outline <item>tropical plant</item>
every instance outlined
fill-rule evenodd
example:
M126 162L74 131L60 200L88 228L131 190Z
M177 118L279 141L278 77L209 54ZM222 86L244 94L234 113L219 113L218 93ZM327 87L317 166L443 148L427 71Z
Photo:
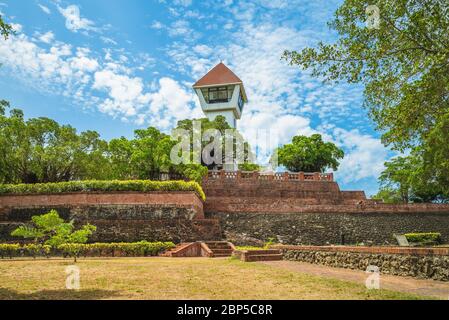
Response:
M56 210L52 210L45 214L32 217L32 226L24 225L19 227L10 233L12 236L21 237L34 240L35 244L39 243L51 246L55 248L62 244L69 243L85 243L92 234L92 233L96 231L96 227L89 224L84 225L79 230L74 230L74 221L66 222L61 218ZM33 251L42 248L29 245L31 246L27 249Z

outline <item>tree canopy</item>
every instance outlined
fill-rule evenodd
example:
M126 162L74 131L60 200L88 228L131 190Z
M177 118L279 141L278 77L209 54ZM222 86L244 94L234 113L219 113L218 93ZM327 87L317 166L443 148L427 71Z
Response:
M339 160L344 157L344 152L331 142L323 142L322 138L320 134L314 134L309 137L305 136L296 136L292 138L292 142L277 149L278 164L285 166L288 170L295 172L324 172L326 169L331 168L337 171L339 164Z
M234 129L226 122L226 118L223 116L217 116L213 121L206 118L196 119L187 119L178 122L176 129L183 129L189 132L191 139L190 146L192 150L191 160L193 160L195 150L194 145L195 142L193 137L194 129L193 127L194 121L198 121L201 125L201 129L203 133L209 130L215 130L219 135L219 141L215 141L211 136L210 140L206 138L201 140L201 150L205 150L207 145L211 143L216 142L218 147L221 146L222 153L221 156L221 162L226 163L225 153L226 149L226 134L232 134L232 152L230 153L233 159L240 160L239 166L244 170L257 170L261 168L252 162L254 161L254 156L248 143L244 139L240 132L236 129ZM209 169L213 169L216 168L216 164L211 164L205 163L205 155L201 153L201 164ZM214 157L215 155L211 151L210 156ZM242 151L241 155L237 154Z
M57 211L53 210L45 214L32 217L31 225L20 226L11 233L12 236L21 237L28 239L34 239L35 242L39 242L56 247L62 244L69 243L86 243L88 239L96 230L95 226L88 224L84 225L80 229L74 230L74 221L66 222L59 215Z
M432 202L449 202L449 190L442 187L442 185L439 181L432 179L435 175L433 171L428 171L433 167L428 165L427 160L423 159L423 154L416 150L406 157L396 157L385 163L385 169L379 177L380 187L379 193L372 198L380 199L388 203Z
M449 3L445 1L399 0L377 0L375 4L379 10L379 24L374 27L364 23L371 18L367 9L373 2L368 0L345 0L336 12L333 20L328 25L339 34L336 43L320 43L314 48L306 48L301 51L285 51L284 56L290 63L312 71L313 75L328 81L344 81L364 84L365 107L369 110L369 114L383 133L382 139L384 143L401 152L408 150L420 155L414 159L421 160L420 170L426 174L421 181L428 184L436 182L439 189L449 190L448 165L449 151L447 144L449 136Z
M97 131L87 131L78 133L76 129L68 125L62 125L51 119L45 117L25 119L23 112L19 109L11 109L9 102L0 100L0 183L39 183L84 180L99 180L160 179L163 173L200 182L208 170L206 163L186 163L174 164L171 160L171 151L178 142L169 135L164 133L153 127L135 130L133 139L122 137L113 139L108 142L102 139ZM213 122L206 119L197 119L201 124L203 132L208 129L217 130L224 136L226 130L231 129L223 117L217 117ZM245 164L249 166L249 145L242 139L234 139L233 144L234 153L238 144L242 144L245 149ZM190 135L190 142L193 146L192 131L193 120L183 120L178 123L178 128L187 130ZM224 145L225 141L221 137L219 143ZM210 142L202 141L203 147Z
M22 110L16 109L11 110L8 117L4 112L10 105L5 101L0 101L0 183L20 183L55 182L84 179L100 179L107 174L108 160L105 155L108 148L107 142L101 140L98 133L94 131L88 131L78 134L73 127L66 125L60 125L53 120L46 118L36 118L25 120Z

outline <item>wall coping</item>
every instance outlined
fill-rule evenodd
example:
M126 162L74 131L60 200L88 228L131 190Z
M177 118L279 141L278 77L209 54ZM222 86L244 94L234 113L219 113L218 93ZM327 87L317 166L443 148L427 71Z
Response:
M203 203L204 201L198 195L195 191L187 190L172 190L174 191L166 190L156 190L154 191L76 191L68 192L46 193L14 193L0 194L0 198L4 197L25 196L51 196L66 195L89 194L167 194L188 193L195 194Z
M69 192L47 193L20 193L0 194L0 198L15 197L32 197L37 196L35 197L50 196L59 196L82 195L104 195L121 194L119 195L128 194L143 194L141 195L148 194L194 194L204 205L205 201L194 191L188 190L175 190L171 191L167 190L159 190L157 191L85 191Z
M291 251L315 251L338 252L351 252L373 254L393 254L408 255L427 256L431 255L440 256L449 256L449 247L435 248L428 248L406 247L390 247L374 246L370 247L366 246L307 246L285 245L274 245L269 248Z

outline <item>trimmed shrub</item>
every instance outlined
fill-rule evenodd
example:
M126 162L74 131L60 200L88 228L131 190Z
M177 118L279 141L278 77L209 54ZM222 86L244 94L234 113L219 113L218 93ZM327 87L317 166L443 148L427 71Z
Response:
M51 249L51 246L47 245L33 244L25 244L21 249L23 255L26 256L30 256L34 258L38 256L42 256L49 257Z
M12 258L15 257L19 257L23 256L36 258L38 256L42 256L49 257L51 250L51 246L47 245L35 244L27 244L22 246L19 244L0 244L0 256L2 259L6 257Z
M141 242L129 243L104 243L82 244L63 244L57 247L60 250L64 256L76 257L83 256L100 256L98 257L108 256L112 257L117 256L129 256L133 257L144 256L155 256L162 252L175 247L174 243L170 242L155 242L139 241Z
M428 245L437 244L441 243L441 233L407 233L409 234L404 234L404 235L409 242L416 243L424 245Z
M20 244L0 244L0 256L3 260L5 257L9 257L11 259L20 255L21 252L20 251L21 247Z
M140 180L89 180L87 181L77 181L53 183L23 184L0 184L0 194L51 194L75 192L110 191L136 191L140 192L163 191L193 191L205 202L205 195L200 185L194 181L162 181Z
M129 243L94 243L90 244L68 243L59 245L53 253L61 254L65 257L71 257L76 258L81 256L102 257L127 256L133 257L146 256L155 256L165 251L175 247L175 244L171 242L155 242L139 241L141 242ZM23 256L37 258L35 257L42 256L49 257L52 251L52 247L48 245L32 244L26 244L22 246L19 244L0 244L0 257L3 259L7 257L11 258Z

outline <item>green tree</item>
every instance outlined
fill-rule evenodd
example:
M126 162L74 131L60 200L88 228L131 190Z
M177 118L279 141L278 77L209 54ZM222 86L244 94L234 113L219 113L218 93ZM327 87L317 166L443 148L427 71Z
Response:
M379 0L375 2L368 0L345 0L336 12L329 26L336 31L339 37L335 43L318 43L315 48L306 48L301 51L285 51L284 56L290 63L312 71L313 75L328 81L346 81L350 83L362 83L364 87L365 105L380 130L384 132L382 139L384 143L399 151L419 149L422 173L426 173L428 182L437 181L438 189L449 190L449 182L447 176L449 152L447 145L449 138L448 124L449 120L449 36L449 7L447 1L397 0ZM366 11L368 6L374 4L379 8L379 27L369 28L365 23L370 14Z
M408 203L410 199L411 195L411 176L413 173L413 167L411 161L411 157L397 157L386 163L385 164L386 169L380 174L379 180L383 191L395 191L399 195L401 202Z
M339 164L338 160L344 158L344 152L331 142L324 143L320 134L314 134L310 137L304 136L297 136L293 137L292 142L277 149L278 164L285 166L288 170L295 172L324 172L326 169L331 168L337 171Z
M201 126L201 132L203 133L209 130L217 130L220 135L220 141L218 142L222 147L222 163L226 162L225 156L226 146L225 148L226 141L225 137L228 132L234 134L232 155L234 159L238 159L237 154L238 150L243 150L242 161L244 162L243 166L252 164L253 156L249 144L244 139L240 132L236 129L233 129L227 122L224 116L217 116L213 121L206 118L196 119L187 119L178 122L176 129L182 129L187 130L190 134L191 145L190 145L192 152L190 160L193 160L194 141L193 138L193 122L196 121L200 122ZM217 164L206 164L202 156L201 157L201 164L211 170L217 168ZM201 141L201 151L210 143L213 142L213 139L208 140ZM212 152L211 156L214 156Z
M61 218L56 210L52 210L49 212L42 215L32 217L31 226L24 225L17 228L11 234L12 236L21 237L28 239L33 239L36 243L38 242L50 245L55 248L62 244L71 243L86 243L88 239L96 230L95 226L88 224L84 225L79 230L74 230L74 221L66 222Z
M89 131L78 134L73 127L66 125L59 125L56 121L46 118L33 118L25 121L22 110L12 109L7 117L4 112L10 105L5 101L0 101L0 183L21 183L54 182L87 179L99 179L107 177L110 169L109 161L106 157L107 142L101 140L98 133L94 131Z
M4 39L7 40L9 35L14 34L14 32L11 25L6 23L2 18L1 14L0 16L0 35L3 36Z
M403 200L398 190L393 188L387 187L381 187L378 192L377 194L372 196L372 199L376 200L380 200L388 204L394 204L403 203Z
M422 151L416 148L411 154L406 157L397 157L385 163L385 169L379 177L380 187L379 193L374 198L383 200L388 203L433 202L447 202L449 199L449 193L447 189L442 189L440 184L435 178L433 167L428 165L427 161L422 158Z

